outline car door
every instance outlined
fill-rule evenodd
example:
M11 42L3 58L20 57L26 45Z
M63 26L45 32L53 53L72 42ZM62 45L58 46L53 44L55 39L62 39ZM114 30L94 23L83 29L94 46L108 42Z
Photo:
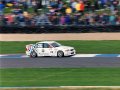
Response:
M44 56L44 54L43 43L39 43L35 45L35 50L38 56Z
M44 56L53 56L53 50L54 48L47 43L43 43L44 52Z

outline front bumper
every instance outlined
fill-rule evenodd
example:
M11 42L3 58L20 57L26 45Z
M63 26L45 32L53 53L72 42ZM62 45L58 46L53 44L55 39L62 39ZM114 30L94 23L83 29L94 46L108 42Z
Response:
M73 56L77 53L76 52L75 50L71 51L66 51L64 54L64 56Z

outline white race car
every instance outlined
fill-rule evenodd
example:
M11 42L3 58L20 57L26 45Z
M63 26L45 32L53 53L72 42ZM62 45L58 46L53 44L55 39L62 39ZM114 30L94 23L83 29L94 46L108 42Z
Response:
M76 54L76 52L74 48L73 47L65 46L62 45L54 41L42 41L44 42L39 42L35 44L32 44L26 45L26 54L31 57L46 56L55 56L59 57L68 56L72 56Z

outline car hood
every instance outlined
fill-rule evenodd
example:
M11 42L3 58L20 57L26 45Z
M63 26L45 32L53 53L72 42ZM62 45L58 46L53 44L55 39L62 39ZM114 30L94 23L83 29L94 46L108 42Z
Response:
M75 49L73 47L67 46L61 46L56 48L60 49Z

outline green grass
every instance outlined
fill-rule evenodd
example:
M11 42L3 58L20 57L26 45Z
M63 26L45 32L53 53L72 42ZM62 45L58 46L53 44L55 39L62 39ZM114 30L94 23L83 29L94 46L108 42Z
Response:
M58 68L54 69L45 69L33 68L35 69L29 68L30 69L25 68L27 69L0 69L1 75L0 85L1 87L6 86L120 86L120 68L80 68L68 69L64 68L62 69Z
M89 54L120 54L120 40L116 41L106 41L102 40L104 41L57 41L64 45L75 47L76 51L78 52L76 53ZM0 42L0 54L6 54L25 53L25 45L29 44L33 44L37 42L38 41L28 41L24 42Z

